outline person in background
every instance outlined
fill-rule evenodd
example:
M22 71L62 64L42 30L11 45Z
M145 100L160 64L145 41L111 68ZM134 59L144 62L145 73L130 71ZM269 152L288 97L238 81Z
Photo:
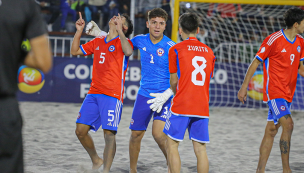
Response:
M52 59L51 50L48 44L48 38L46 26L41 16L39 7L34 0L1 0L0 3L0 71L0 173L23 173L24 171L22 135L22 120L16 95L18 89L17 82L17 75L19 66L23 63L28 66L39 69L46 73L52 68ZM31 48L29 53L21 51L21 43L26 38L29 40Z
M71 14L72 16L72 20L75 21L76 21L76 15L77 15L75 10L71 9L71 5L72 1L66 0L60 0L60 9L62 14L61 19L61 24L60 28L61 27L60 31L62 32L66 32L66 27L65 29L66 21L68 14Z

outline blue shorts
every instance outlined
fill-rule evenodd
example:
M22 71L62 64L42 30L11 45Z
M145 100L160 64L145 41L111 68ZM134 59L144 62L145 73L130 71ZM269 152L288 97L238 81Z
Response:
M187 128L188 128L189 138L191 140L196 141L202 143L209 143L209 133L208 128L209 118L199 118L195 117L179 116L175 115L170 112L164 128L163 132L172 139L176 141L181 141L184 139L184 135Z
M269 110L268 115L267 121L274 121L274 124L278 124L279 119L284 116L289 114L290 116L291 114L290 110L291 106L291 103L286 101L285 99L279 98L280 99L275 99L268 101Z
M167 115L169 112L171 104L171 101L172 97L168 99L166 103L164 104L162 109L160 113L155 112L150 109L150 104L146 104L148 103L146 102L152 98L145 97L139 94L138 94L135 102L131 120L129 128L132 130L146 130L153 114L154 118L153 120L160 120L165 122L166 120Z
M76 122L77 123L85 124L90 126L90 130L96 132L102 124L102 129L112 130L113 131L117 131L118 126L120 122L122 109L122 105L121 101L116 98L112 97L102 94L87 94L86 98L84 100L79 112Z

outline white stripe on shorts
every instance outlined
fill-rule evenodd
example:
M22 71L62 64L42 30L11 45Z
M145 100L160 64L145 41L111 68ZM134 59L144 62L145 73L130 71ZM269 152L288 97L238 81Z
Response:
M210 143L210 141L203 141L196 139L192 137L191 136L191 140L201 143Z
M271 103L273 107L274 111L276 115L280 114L280 113L277 107L275 100L273 100L275 99L271 100Z
M167 133L168 137L169 137L174 140L177 141L182 141L184 140L177 139L173 137L168 134Z

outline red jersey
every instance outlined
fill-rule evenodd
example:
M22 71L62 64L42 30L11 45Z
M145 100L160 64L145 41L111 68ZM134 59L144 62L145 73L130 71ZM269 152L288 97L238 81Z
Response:
M122 49L121 42L119 36L113 39L108 42L106 41L106 37L101 36L94 39L85 44L81 45L80 47L85 56L89 55L94 54L92 76L92 80L90 89L88 94L104 94L118 99L123 102L124 85L125 79L125 75L127 70L128 64L128 57L125 56ZM128 39L129 42L133 48L132 42Z
M196 117L205 118L209 118L209 88L210 78L213 77L214 64L216 59L214 55L212 50L207 46L199 41L194 37L190 37L190 38L177 44L173 46L169 49L169 69L170 73L177 73L179 79L176 90L176 94L172 100L171 111L174 114L181 114L184 116Z
M288 40L283 31L283 29L268 36L263 42L256 56L257 59L264 62L263 67L263 74L264 78L263 89L263 101L267 102L273 99L282 98L289 102L293 102L292 101L296 87L299 63L304 60L302 52L303 44L303 38L298 34L293 41Z

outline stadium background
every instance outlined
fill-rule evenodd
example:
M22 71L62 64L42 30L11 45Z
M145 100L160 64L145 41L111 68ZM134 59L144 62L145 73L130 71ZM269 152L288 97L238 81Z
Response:
M214 79L212 79L210 89L210 105L216 107L251 108L266 108L266 104L263 104L261 100L262 82L261 78L262 66L259 67L250 84L247 102L243 106L237 99L237 92L241 84L249 64L257 51L261 43L266 36L285 27L281 17L288 7L297 6L304 8L304 1L290 0L292 1L272 0L265 1L257 0L253 1L227 0L204 0L200 1L196 0L181 1L159 0L131 0L127 1L121 0L100 0L100 2L105 2L103 7L108 6L107 11L102 8L93 14L94 10L90 1L76 1L71 3L71 7L78 11L82 12L86 19L88 10L93 9L91 12L91 19L95 20L103 30L108 30L107 24L107 18L118 12L122 13L125 12L129 13L134 23L135 28L134 33L131 38L135 35L148 33L148 31L145 27L146 15L149 10L153 8L158 7L165 9L169 14L169 18L166 30L164 34L172 38L173 41L180 42L177 32L178 24L177 20L180 13L189 11L197 13L201 19L201 31L198 35L198 39L211 47L214 51L217 58ZM42 14L48 26L50 44L52 48L54 57L54 65L52 70L48 74L44 74L44 83L42 87L39 91L32 93L18 92L18 99L21 101L36 101L81 103L90 86L92 63L92 57L72 57L69 51L72 41L75 29L74 23L72 15L68 16L65 22L65 27L61 27L62 14L58 16L54 23L48 23L54 15L52 8L42 7L41 0L36 3L41 5ZM125 89L124 104L132 106L135 100L140 80L140 56L138 52L134 52L130 62L126 78ZM295 96L293 102L292 109L304 111L304 79L299 77ZM34 76L31 71L27 71L26 75L20 74L18 80L19 83L25 82L21 76L27 77ZM82 44L93 38L84 34L81 40ZM58 7L58 4L51 0L48 5ZM28 82L29 87L35 87L36 83L32 83Z

